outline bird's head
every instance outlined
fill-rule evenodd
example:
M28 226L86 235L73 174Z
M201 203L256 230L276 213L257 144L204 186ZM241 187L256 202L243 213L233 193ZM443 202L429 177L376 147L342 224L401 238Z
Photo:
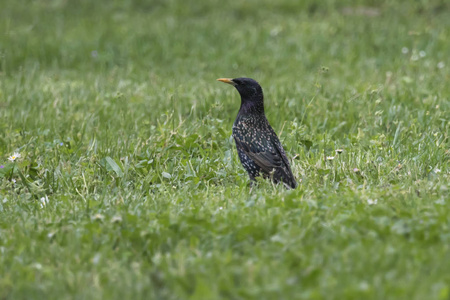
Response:
M217 80L234 86L238 91L241 97L241 109L256 109L259 111L264 112L263 101L263 92L261 87L258 82L251 78L247 78L241 77L243 78L233 78L235 79L227 78L221 78L217 79Z

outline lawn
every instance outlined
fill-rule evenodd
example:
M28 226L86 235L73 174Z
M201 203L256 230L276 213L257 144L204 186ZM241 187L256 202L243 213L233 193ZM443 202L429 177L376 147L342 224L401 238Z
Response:
M450 4L446 0L396 1L355 1L315 0L181 1L0 0L0 299L450 299L450 139ZM291 191L261 179L253 189L238 159L230 131L241 101L236 90L215 80L220 77L250 77L260 81L265 93L266 116L281 139L300 187ZM21 155L14 162L7 159L14 153Z

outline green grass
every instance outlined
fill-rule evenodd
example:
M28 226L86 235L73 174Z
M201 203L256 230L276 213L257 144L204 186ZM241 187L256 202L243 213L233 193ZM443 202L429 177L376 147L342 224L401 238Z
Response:
M450 299L450 249L449 142L450 114L450 6L445 0L399 1L268 1L128 1L0 0L0 166L0 279L0 299ZM294 174L301 183L297 189L289 191L263 180L250 191L248 178L238 160L230 130L241 101L235 89L215 81L216 77L254 77L264 87L267 116L292 160ZM7 157L17 151L22 157L12 164ZM40 199L47 195L49 202L43 206Z

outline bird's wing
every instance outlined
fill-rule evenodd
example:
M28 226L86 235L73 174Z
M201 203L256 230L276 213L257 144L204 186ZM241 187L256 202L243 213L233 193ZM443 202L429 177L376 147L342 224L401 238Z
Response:
M288 160L279 140L272 128L268 129L272 132L267 138L267 134L263 134L257 130L253 131L251 135L240 135L238 130L234 135L237 147L241 149L267 174L273 174L273 178L277 180L281 179L294 189L296 185L295 180L291 171Z
M295 180L294 176L290 167L290 164L286 154L281 144L281 143L275 133L274 134L272 140L273 143L283 161L283 166L282 168L278 168L275 172L278 178L283 178L283 182L287 184L292 188L296 188L297 184Z
M278 152L274 147L268 148L267 145L263 146L259 144L251 144L246 141L238 137L235 137L235 140L238 147L243 150L245 154L249 156L265 173L269 174L274 171L274 169L281 167L283 163L281 156L276 152Z

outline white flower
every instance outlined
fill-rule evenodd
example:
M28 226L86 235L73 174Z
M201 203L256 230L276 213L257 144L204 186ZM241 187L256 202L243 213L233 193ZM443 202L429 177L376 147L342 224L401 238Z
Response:
M371 199L367 199L367 203L370 205L374 205L377 204L378 199L377 201L377 199L373 200Z
M327 155L326 160L334 160L335 157L333 156L328 156Z
M420 57L425 57L426 56L426 52L424 51L420 51L419 54Z
M111 223L118 223L122 222L122 217L120 216L115 216L111 219Z
M445 63L442 61L438 63L437 66L440 70L441 69L445 67Z
M411 56L411 60L413 61L417 61L419 58L420 57L416 54L414 54Z
M41 208L42 208L48 204L49 202L48 196L46 194L45 197L41 197L40 199L41 205L40 203Z
M340 154L345 150L341 149L337 149L334 151L338 154Z
M14 152L13 155L12 155L7 159L10 160L12 162L16 161L17 159L21 157L20 153Z
M96 265L100 262L101 256L100 252L99 254L98 252L97 255L96 253L92 259L92 263L95 265Z
M441 171L441 170L437 168L433 171L436 173L440 173Z
M100 220L100 221L104 219L104 216L101 214L97 214L92 217L90 218L93 220Z
M403 47L401 50L403 54L407 54L409 51L409 49L407 47Z

